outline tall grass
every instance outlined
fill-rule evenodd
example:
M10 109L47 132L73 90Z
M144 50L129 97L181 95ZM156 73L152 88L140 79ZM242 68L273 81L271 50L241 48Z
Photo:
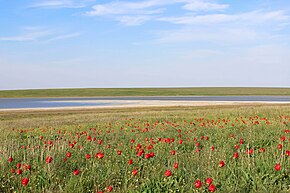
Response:
M209 185L205 183L206 178L212 178L216 192L285 192L290 191L290 165L287 150L289 150L290 110L287 106L267 107L195 108L181 109L142 109L114 112L107 111L95 112L71 112L28 114L7 115L0 123L1 138L0 151L0 192L108 192L108 187L112 186L114 192L208 192ZM198 180L202 180L201 188L196 188L194 183ZM17 163L21 164L22 174L17 174ZM30 180L25 187L21 182L25 177ZM173 173L170 177L165 176L165 170L169 170ZM53 158L52 163L45 163L48 156ZM105 154L102 159L94 157L99 153ZM146 159L145 155L152 152L154 156ZM136 155L142 148L145 152L140 156ZM225 161L225 166L219 167L220 161ZM276 164L282 165L280 170L275 169ZM138 171L136 175L131 174L134 169ZM78 175L74 175L75 170L81 171ZM238 153L238 158L233 157L233 153ZM133 164L128 164L129 159L133 159ZM178 169L174 168L174 163L178 163ZM86 154L91 155L90 159L86 159ZM13 158L12 162L8 161L9 157ZM31 165L31 169L27 169L27 165ZM277 148L280 143L282 148ZM176 152L173 156L172 149ZM67 157L69 151L71 156Z

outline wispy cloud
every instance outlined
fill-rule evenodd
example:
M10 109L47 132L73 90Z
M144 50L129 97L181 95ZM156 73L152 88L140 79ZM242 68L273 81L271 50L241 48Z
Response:
M237 28L233 29L227 28L216 28L213 31L212 28L189 28L183 28L175 30L171 30L161 31L156 34L157 38L152 43L172 43L197 42L210 43L226 45L248 44L249 43L258 41L266 35L258 34L255 30L244 28Z
M184 9L192 11L202 11L219 10L223 10L229 7L229 5L227 4L221 4L209 2L197 0L188 0L190 1L185 1L186 3L183 7Z
M119 22L124 25L140 25L148 21L168 22L174 24L181 24L190 25L203 24L201 25L224 23L234 23L241 22L253 24L256 23L265 23L270 21L279 22L281 27L285 23L289 23L290 19L289 14L282 10L274 10L270 11L260 10L254 10L242 13L224 13L226 9L230 8L230 4L219 3L218 0L167 0L146 0L135 2L124 1L120 0L121 1L111 1L107 3L99 4L94 5L90 11L86 12L86 15L91 16L105 17ZM177 15L171 15L167 11L172 5L184 11Z
M141 14L150 14L159 13L161 9L153 9L162 4L163 1L155 0L157 1L153 1L133 2L126 2L118 1L105 4L99 4L92 7L94 9L91 11L87 12L88 15L93 16L117 15L122 15Z
M259 10L248 12L232 14L219 14L189 15L177 17L162 17L158 18L159 21L168 22L175 24L180 25L180 29L171 29L158 32L157 37L153 42L156 43L166 43L189 42L205 42L226 45L241 45L252 44L270 40L274 41L273 36L276 42L283 39L277 36L277 31L281 30L290 20L290 16L284 10L268 11Z
M164 21L176 24L184 24L188 25L199 24L212 24L216 23L235 22L240 22L259 23L272 21L276 21L287 22L290 20L289 14L288 16L285 11L280 10L278 11L257 11L249 12L238 14L215 14L195 15L191 15L176 17L161 17L157 19L160 21Z
M66 39L73 38L81 35L79 34L81 33L60 33L50 29L43 27L24 27L22 31L23 31L20 35L10 36L0 37L0 41L14 41L18 42L35 41L44 43L48 43L53 41Z
M94 0L40 0L42 1L38 1L28 6L30 8L82 8L87 6L96 1Z
M145 22L150 20L154 18L154 16L146 15L139 15L135 16L124 16L116 17L116 20L120 22L122 24L128 26L135 26L143 24Z
M12 36L0 37L0 41L20 41L18 42L25 41L34 41L47 36L51 35L53 33L50 30L46 29L39 28L35 27L25 27L23 33L19 35Z
M149 20L156 19L159 14L165 13L169 5L180 5L180 8L189 11L199 11L222 10L226 9L229 5L225 4L211 3L206 0L172 0L168 1L164 0L147 0L145 1L137 2L117 1L113 1L108 3L95 5L91 8L94 9L85 13L90 16L104 16L112 18L116 20L125 25L139 25Z
M54 36L48 39L43 41L43 43L47 43L59 40L69 39L73 38L78 37L82 34L80 33L69 33L67 34L63 34Z
M178 4L182 5L182 8L187 10L194 11L222 10L225 9L230 6L226 4L210 3L205 0L172 0L168 1L162 0L148 0L146 1L136 2L118 1L114 1L109 3L103 4L98 4L94 6L92 11L87 12L88 15L96 15L94 16L117 14L141 14L139 13L145 14L143 13L151 14L155 12L156 12L155 8L163 8L164 11L168 5Z

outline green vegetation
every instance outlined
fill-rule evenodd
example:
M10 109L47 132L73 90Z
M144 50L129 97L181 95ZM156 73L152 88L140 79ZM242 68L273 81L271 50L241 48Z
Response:
M0 91L0 98L33 97L88 97L111 96L221 96L228 95L232 96L237 95L281 95L290 96L290 88L258 88L236 87L195 87L191 88L96 88L74 89L46 89L24 90L6 90Z
M213 192L290 192L290 174L290 110L289 105L261 106L225 106L203 107L184 107L115 109L34 111L12 112L0 112L0 192L109 192L108 187L113 187L112 192L124 193L151 192L209 192L209 186ZM201 188L196 188L196 180L202 180ZM212 186L205 183L206 178L212 178ZM130 159L134 160L132 164L127 163ZM224 161L224 165L219 162Z

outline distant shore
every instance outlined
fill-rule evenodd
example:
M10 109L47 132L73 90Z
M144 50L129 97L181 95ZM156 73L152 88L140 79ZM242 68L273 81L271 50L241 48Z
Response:
M133 96L290 96L290 88L264 87L174 87L170 88L85 88L63 89L41 89L19 90L0 90L0 98L46 98L69 97L111 97L124 96L128 97Z

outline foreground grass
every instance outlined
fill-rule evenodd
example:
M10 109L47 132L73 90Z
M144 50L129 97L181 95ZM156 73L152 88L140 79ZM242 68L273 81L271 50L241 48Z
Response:
M108 187L112 186L114 192L208 192L209 185L205 183L206 178L212 178L216 192L285 192L290 191L290 164L287 150L289 150L290 110L289 106L274 106L223 107L153 108L126 109L112 110L64 111L41 112L0 113L0 155L0 192L109 192ZM201 188L196 188L194 183L198 180L202 180ZM29 181L27 186L22 186L21 181L26 177ZM104 153L104 158L98 158L94 156L99 153ZM50 156L54 159L50 163L46 163L46 158ZM170 170L172 174L166 178L165 170ZM154 156L146 159L145 155L153 152ZM224 167L219 167L220 160L225 162ZM274 169L277 163L282 167L278 170ZM75 176L74 170L80 170L79 174ZM233 153L238 153L238 158L233 157ZM23 171L20 175L16 173L19 169ZM132 164L127 164L130 159L134 160ZM12 162L7 161L9 157L13 158ZM174 168L175 163L178 163L178 168ZM138 172L134 176L134 168ZM141 156L136 155L142 150ZM17 169L17 163L22 164ZM173 156L172 149L176 152ZM88 153L90 158L85 158ZM28 164L32 169L27 169ZM70 152L71 156L66 155Z
M6 90L0 91L0 98L40 97L87 97L110 96L223 96L228 95L232 96L239 95L271 95L290 96L290 88L258 88L236 87L195 87L191 88L98 88L76 89L46 89L24 90Z

